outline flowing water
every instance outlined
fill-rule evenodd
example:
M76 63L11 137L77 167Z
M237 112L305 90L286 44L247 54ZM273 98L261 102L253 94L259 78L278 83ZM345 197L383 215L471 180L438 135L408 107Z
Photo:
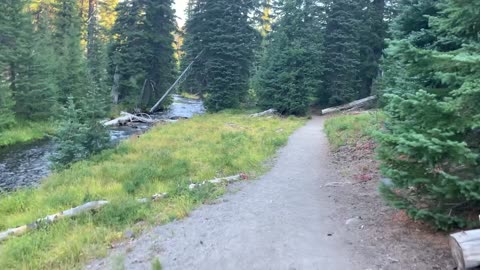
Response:
M49 139L38 141L29 144L17 145L0 150L0 191L7 191L24 187L30 187L39 185L42 179L50 173L50 165L49 156L55 151L55 144ZM152 115L156 119L167 119L190 118L195 115L202 114L206 111L201 100L186 99L174 94L174 100L167 111ZM134 134L145 131L151 127L151 125L142 123L137 123L131 126L115 127L110 129L110 136L113 143L115 144L129 137Z

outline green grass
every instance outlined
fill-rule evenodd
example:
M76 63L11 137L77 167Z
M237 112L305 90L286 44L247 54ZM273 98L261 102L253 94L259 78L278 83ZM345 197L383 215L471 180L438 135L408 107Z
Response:
M182 92L181 94L180 92L180 96L184 97L184 98L197 100L201 98L198 95L192 94L186 92Z
M51 122L37 122L21 121L17 121L17 123L11 128L4 131L0 132L0 148L20 143L25 143L37 140L44 138L49 134L53 134L55 130L55 125Z
M71 168L48 177L38 189L22 190L0 197L0 230L29 223L41 217L94 200L107 200L112 203L94 213L88 213L71 219L67 219L0 243L0 269L80 269L85 260L105 255L111 243L122 239L123 232L128 228L140 230L147 224L158 224L185 217L195 206L221 195L225 188L206 185L192 192L188 188L189 181L200 181L244 172L253 177L265 171L265 161L274 155L277 149L285 144L290 134L304 123L304 119L256 118L230 113L222 113L196 117L190 120L156 127L139 138L133 138L120 144L117 148L105 151L89 160L73 164ZM136 199L167 191L170 197L159 202L139 205Z
M372 138L374 132L378 131L386 116L381 112L375 111L373 112L367 112L355 115L345 115L333 116L325 121L325 130L330 143L334 149L338 149L341 146L354 144L360 141L368 140Z

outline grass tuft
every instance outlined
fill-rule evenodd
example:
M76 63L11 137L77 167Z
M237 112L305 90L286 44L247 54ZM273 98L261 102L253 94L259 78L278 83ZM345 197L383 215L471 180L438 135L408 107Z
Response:
M374 133L379 130L386 116L381 112L375 111L373 112L367 112L359 114L352 114L333 116L325 121L325 131L329 141L334 150L342 146L356 144L356 143L368 140L372 138Z
M15 125L11 128L0 132L0 148L20 143L26 143L45 138L47 136L53 134L55 130L55 125L51 122L37 122L21 121L17 121Z
M0 244L0 269L79 269L86 260L106 254L111 243L122 239L124 230L134 228L139 224L158 224L185 217L195 207L222 194L224 186L205 185L194 191L187 189L191 181L201 181L242 172L255 176L265 171L265 161L274 155L277 149L286 143L290 134L304 123L304 119L292 118L252 118L230 112L206 115L164 126L157 126L139 138L135 137L122 143L114 149L107 150L87 160L73 164L69 169L50 175L38 189L19 190L13 193L0 195L0 230L30 223L38 218L94 200L107 200L111 203L98 211L67 219L19 237L10 239ZM147 204L138 204L136 199L166 192L170 195L164 200Z

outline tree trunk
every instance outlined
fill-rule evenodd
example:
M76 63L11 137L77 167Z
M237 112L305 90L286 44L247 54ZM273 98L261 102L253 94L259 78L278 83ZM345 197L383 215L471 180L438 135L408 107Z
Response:
M115 70L113 78L112 90L111 92L113 104L118 104L119 100L119 85L120 77L118 64L115 69Z
M322 114L328 114L338 112L355 108L361 108L366 106L371 105L372 102L376 100L377 96L372 96L362 99L343 105L322 110Z

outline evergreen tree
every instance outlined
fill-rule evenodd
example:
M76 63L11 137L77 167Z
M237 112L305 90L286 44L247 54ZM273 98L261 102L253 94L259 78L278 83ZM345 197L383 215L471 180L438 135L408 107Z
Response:
M290 0L285 3L281 17L275 26L274 31L269 39L269 43L257 74L257 93L259 97L259 105L264 108L274 108L283 114L291 114L304 115L307 111L314 91L320 83L321 67L321 57L322 31L324 19L324 10L314 1L306 1Z
M405 211L415 219L427 221L442 229L450 229L456 227L468 227L479 222L472 214L480 208L479 162L480 158L479 122L480 112L478 105L480 101L480 61L479 18L477 12L480 7L477 1L444 0L440 1L417 0L406 8L404 12L414 9L415 13L401 14L394 24L397 39L390 44L388 57L399 59L400 68L408 75L403 77L409 80L410 90L404 93L399 85L387 84L395 80L387 80L386 95L388 102L386 110L389 117L386 126L387 130L380 137L381 144L379 155L382 161L382 170L384 175L390 178L392 183L382 184L381 191L385 198L394 206ZM430 21L426 22L427 14Z
M192 72L196 76L193 80L199 88L199 92L205 89L208 95L205 103L209 111L217 111L227 108L233 108L238 107L245 97L247 93L250 70L254 60L254 49L257 45L258 33L250 26L249 14L254 8L254 1L214 0L198 1L191 18L187 21L185 42L186 62L190 61L203 51L202 60L197 62ZM187 80L187 88L190 88Z
M142 106L146 106L151 107L159 100L175 80L176 70L176 62L174 56L175 51L173 47L174 39L173 33L176 29L176 24L174 14L172 7L173 0L146 0L146 6L145 29L145 41L147 45L145 55L147 61L145 65L146 80L151 81L144 90L141 102Z
M45 5L38 10L36 25L36 31L33 32L31 25L28 29L29 35L31 38L27 40L26 45L29 54L21 56L19 63L18 80L16 92L15 96L16 100L16 106L15 110L18 116L33 120L44 120L54 116L57 111L58 90L55 78L56 56L52 46L52 42L50 34L49 20Z
M107 107L104 101L104 94L93 87L87 94L85 98L82 101L82 110L80 114L81 122L85 126L83 137L84 141L79 141L83 146L86 152L86 156L98 153L110 145L110 136L108 130L100 123L100 119L105 118L107 110Z
M360 86L360 82L358 74L360 67L360 52L361 44L360 40L361 26L361 21L359 18L362 11L362 2L355 0L335 0L329 4L327 11L327 23L325 33L324 52L323 61L325 68L322 78L323 83L319 94L320 102L324 104L328 102L331 105L336 105L354 100L358 97L358 90Z
M88 88L87 69L81 45L81 24L78 7L76 1L72 0L58 0L54 5L56 9L56 13L54 39L54 48L59 57L56 74L57 74L57 81L59 88L59 97L62 104L66 104L68 96L73 96L75 100L79 100L86 95Z
M190 2L190 8L185 27L184 41L183 44L182 49L184 53L181 60L180 69L185 70L190 63L201 53L204 48L201 44L202 40L202 34L208 30L203 19L200 15L204 8L205 4L205 0L195 0ZM199 94L201 97L207 91L206 86L205 61L205 57L200 57L194 63L188 76L182 86L183 90L192 94Z
M4 130L2 129L7 129L15 123L15 117L12 108L14 106L14 102L12 98L11 97L11 92L7 84L3 79L4 78L0 78L1 79L0 84L0 131ZM0 68L2 68L1 65Z
M175 64L173 44L174 40L173 33L175 26L171 0L159 0L131 1L122 1L117 8L118 18L112 30L115 38L111 48L112 74L115 69L120 77L120 98L130 102L139 100L138 105L145 108L154 104L164 93L175 79Z
M28 25L28 20L23 11L26 1L8 0L0 2L0 27L0 111L1 115L0 126L0 130L9 126L14 122L14 115L12 110L14 105L11 95L16 93L18 63L20 56L26 53L25 44L27 34L25 31L25 26Z
M359 2L363 2L363 7L360 18L362 22L360 26L360 64L358 76L360 81L357 91L358 93L357 98L364 98L371 95L373 83L379 72L380 62L385 45L385 39L387 31L387 25L385 21L385 0L368 0Z
M81 122L80 111L76 106L72 97L67 98L67 106L63 110L55 136L56 148L55 154L50 158L53 163L53 169L62 169L67 167L72 162L81 160L87 157L87 151L85 147L87 129L85 125Z
M106 104L109 104L109 95L107 79L107 66L106 47L104 42L102 39L102 30L99 23L99 16L97 0L89 0L87 36L87 61L90 83L90 89L95 89L98 98L104 105L103 107L106 112L109 109Z

